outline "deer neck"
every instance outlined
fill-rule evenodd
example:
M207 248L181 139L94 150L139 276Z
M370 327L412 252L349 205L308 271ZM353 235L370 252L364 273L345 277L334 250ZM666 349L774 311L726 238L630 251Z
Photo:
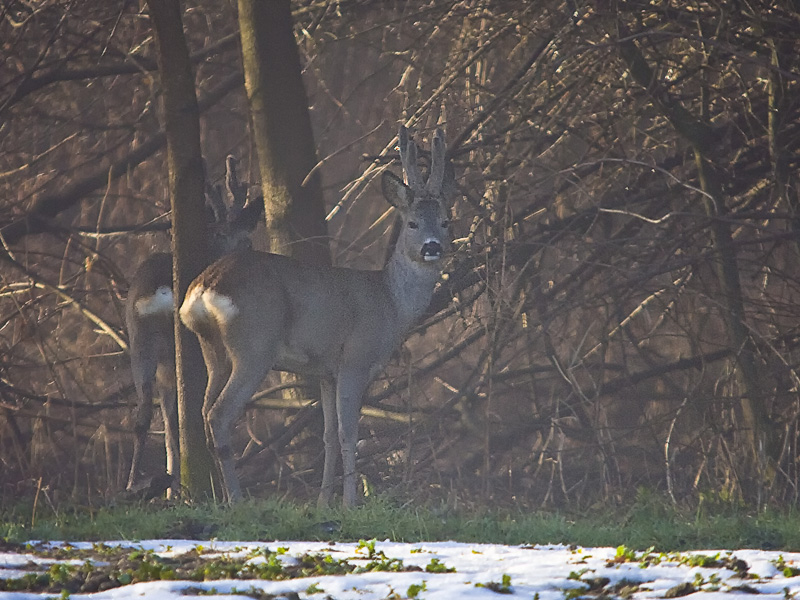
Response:
M396 251L391 258L386 266L385 277L400 319L400 329L405 332L421 317L430 304L435 286L441 274L441 268L439 262L432 264L419 263L408 258L401 251Z

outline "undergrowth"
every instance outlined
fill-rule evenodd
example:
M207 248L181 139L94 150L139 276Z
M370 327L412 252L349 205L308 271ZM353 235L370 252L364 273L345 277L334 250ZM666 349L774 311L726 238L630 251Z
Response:
M9 542L22 542L30 540L64 540L79 541L156 539L289 540L355 541L361 539L386 539L402 542L446 540L510 544L573 544L583 546L623 546L638 550L678 551L691 549L752 548L793 551L800 550L800 515L793 511L756 513L738 509L719 510L715 513L677 508L649 498L626 508L597 509L581 514L503 510L458 511L432 506L397 506L386 500L372 499L356 510L322 509L275 500L249 500L231 507L213 504L135 504L93 508L72 507L56 510L40 506L35 514L30 506L22 504L0 509L0 537Z

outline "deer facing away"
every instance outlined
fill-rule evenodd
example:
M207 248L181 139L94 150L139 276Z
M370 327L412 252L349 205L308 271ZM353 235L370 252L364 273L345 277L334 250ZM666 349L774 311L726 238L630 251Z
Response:
M346 508L357 503L356 448L361 401L368 386L402 342L410 328L428 307L442 268L442 259L449 246L449 201L456 189L452 167L447 159L443 132L437 131L432 141L430 173L425 183L417 164L417 147L403 127L399 134L400 155L408 184L387 170L382 177L382 194L398 211L403 224L392 256L383 270L375 271L305 265L283 256L249 250L237 251L215 262L191 283L180 312L181 321L198 336L209 376L203 407L207 434L220 469L225 496L231 502L241 499L240 485L235 473L231 439L232 425L271 368L320 377L321 383L325 456L319 505L328 505L332 499L337 450L341 451L343 474L343 503Z
M179 463L177 400L175 361L172 254L159 252L152 255L143 261L132 277L125 310L125 317L129 340L131 366L137 394L137 403L134 420L134 451L127 487L131 490L137 482L145 440L152 420L153 400L157 398L161 407L165 428L166 468L174 486L179 482ZM208 188L207 195L209 212L210 254L216 259L238 248L249 244L249 237L259 221L264 210L263 197L247 200L247 185L239 182L236 173L236 160L230 155L226 162L226 185L230 202L227 207L219 188Z

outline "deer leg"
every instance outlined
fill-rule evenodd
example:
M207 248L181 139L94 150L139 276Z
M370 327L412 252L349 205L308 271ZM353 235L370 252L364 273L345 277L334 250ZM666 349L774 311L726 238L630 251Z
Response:
M204 336L198 336L207 372L207 383L202 410L206 431L206 442L213 451L211 433L208 428L208 416L214 404L231 375L231 368L230 363L226 357L224 347L221 343Z
M137 478L143 451L152 418L153 396L153 385L155 378L157 366L156 357L152 355L142 356L135 352L131 358L132 369L134 381L137 392L137 402L134 419L134 447L131 468L127 485L127 489L131 489Z
M160 402L165 429L166 467L167 472L172 478L172 482L168 491L168 496L173 497L175 491L179 490L180 486L180 461L179 438L179 428L177 408L177 396L175 388L171 387L165 393Z
M358 439L358 426L362 397L369 383L369 368L361 370L356 369L340 372L337 378L337 391L336 406L338 418L338 429L342 460L343 474L343 504L345 508L354 507L357 503L356 447Z
M209 426L209 414L222 390L230 377L230 364L225 355L224 347L218 339L204 335L197 335L206 367L207 377L207 382L202 409L206 443L217 468L217 472L214 476L215 483L224 470L214 447L213 436Z
M230 378L217 399L206 415L208 428L222 476L222 482L228 502L233 503L242 499L241 487L235 472L235 464L232 446L232 430L234 422L242 413L246 404L257 390L271 366L274 359L272 355L266 356L261 353L255 353L242 360L233 360Z
M323 377L320 381L321 399L324 423L323 439L324 443L324 464L321 489L317 506L321 508L329 506L333 496L333 487L339 443L338 436L338 421L336 407L336 389L333 381Z

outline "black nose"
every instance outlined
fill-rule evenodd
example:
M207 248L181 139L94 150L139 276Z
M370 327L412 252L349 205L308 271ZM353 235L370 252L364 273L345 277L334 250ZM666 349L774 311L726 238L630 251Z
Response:
M428 241L422 246L421 253L422 258L426 261L431 261L440 259L443 253L443 249L440 243L436 241Z

